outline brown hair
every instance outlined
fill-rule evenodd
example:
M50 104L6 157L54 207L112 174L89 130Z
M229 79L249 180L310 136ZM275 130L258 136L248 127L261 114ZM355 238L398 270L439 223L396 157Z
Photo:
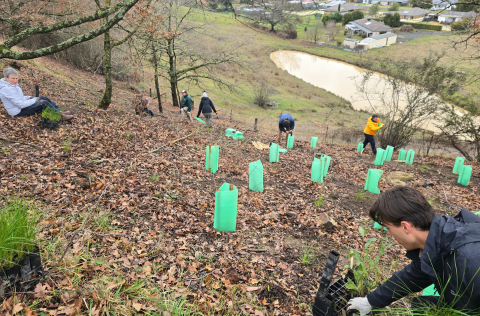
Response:
M378 118L380 117L376 114L373 114L372 116L372 120L374 118Z
M432 220L435 214L434 210L420 191L406 186L398 186L381 194L370 209L369 216L375 221L379 223L384 223L391 224L397 227L404 221L410 222L415 227L423 231L429 231Z

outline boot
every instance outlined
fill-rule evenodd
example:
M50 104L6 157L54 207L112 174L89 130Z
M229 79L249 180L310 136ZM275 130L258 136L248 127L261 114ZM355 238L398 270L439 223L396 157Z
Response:
M75 117L72 115L70 115L63 113L62 112L61 117L62 119L66 121L69 121L73 119Z

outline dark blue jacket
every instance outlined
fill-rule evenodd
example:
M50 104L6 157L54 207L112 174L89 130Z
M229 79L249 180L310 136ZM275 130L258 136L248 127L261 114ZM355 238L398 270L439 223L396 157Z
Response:
M216 113L216 110L211 100L207 97L202 97L200 102L197 117L201 114L199 113L212 113L212 108L215 113Z
M285 128L282 125L282 123L287 117L290 121L290 130L293 130L295 126L295 124L293 118L290 114L285 113L280 116L279 125L279 129L284 132L286 132Z
M478 314L480 310L480 217L462 208L460 213L455 217L435 215L430 228L423 253L419 257L420 249L407 251L407 257L413 261L401 271L397 272L388 280L367 296L369 303L375 307L384 307L401 298L413 292L419 292L433 283L438 291L444 288L444 301L448 304L452 304L456 310L475 310Z

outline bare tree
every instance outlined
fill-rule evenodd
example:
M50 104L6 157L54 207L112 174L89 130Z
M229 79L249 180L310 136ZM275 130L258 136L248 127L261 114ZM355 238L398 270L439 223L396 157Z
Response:
M127 12L141 0L122 0L115 4L96 11L94 13L81 16L68 8L69 1L65 0L57 0L23 1L7 0L0 2L0 27L3 35L8 37L4 42L0 44L0 59L7 58L20 60L31 59L56 53L78 44L92 39L106 32L124 18ZM87 25L91 22L99 21L108 17L107 21L85 33L81 34L74 34L69 38L59 43L30 51L16 51L11 48L28 41L33 36L40 34L46 34L68 29L78 26ZM47 21L51 21L51 23L39 24L35 24L35 18L25 19L24 21L25 16L36 17L42 12L46 15L55 17L51 19L42 19L42 22ZM56 8L61 5L65 6L61 11L52 13L47 10L53 6Z
M292 20L292 14L289 12L294 8L291 4L286 1L274 1L268 2L261 0L254 0L253 5L255 9L246 14L242 14L259 23L268 25L270 28L270 32L274 32L276 31L275 27L282 25L286 25L291 24Z
M316 43L320 40L322 24L320 20L316 20L313 26L309 27L307 31L307 41L312 41L310 42Z
M329 40L335 41L335 39L338 35L340 31L340 28L334 20L328 20L325 26L326 30L326 35L328 36Z
M436 55L432 54L422 59L413 59L408 61L394 60L385 60L381 62L380 67L384 75L379 76L370 71L363 74L357 83L357 91L360 97L368 101L372 111L380 114L386 127L379 136L382 146L390 145L396 147L400 147L408 144L417 130L425 127L426 121L433 118L443 103L437 96L444 94L452 95L464 82L465 78L456 72L453 66L447 67L440 66L439 61L444 55Z

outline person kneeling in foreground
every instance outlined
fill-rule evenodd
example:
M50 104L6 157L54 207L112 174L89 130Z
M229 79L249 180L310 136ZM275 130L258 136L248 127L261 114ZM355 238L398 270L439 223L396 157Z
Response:
M387 228L390 235L407 250L406 256L413 261L402 270L394 273L392 277L365 297L359 297L350 300L348 310L358 310L361 316L367 315L373 308L383 308L409 294L421 291L434 283L436 290L443 290L443 298L439 303L439 297L429 296L418 298L412 303L412 308L421 308L428 304L433 304L439 307L446 306L455 310L460 310L469 315L480 314L480 217L464 209L455 217L437 215L424 196L418 191L410 187L400 186L387 191L380 196L370 209L370 217Z
M18 84L18 72L12 68L8 68L4 70L4 77L0 81L0 98L9 115L16 117L28 116L43 111L48 105L60 113L60 109L56 103L44 96L37 97L25 96L21 88ZM69 111L61 113L61 118L65 120L70 120L74 118Z

